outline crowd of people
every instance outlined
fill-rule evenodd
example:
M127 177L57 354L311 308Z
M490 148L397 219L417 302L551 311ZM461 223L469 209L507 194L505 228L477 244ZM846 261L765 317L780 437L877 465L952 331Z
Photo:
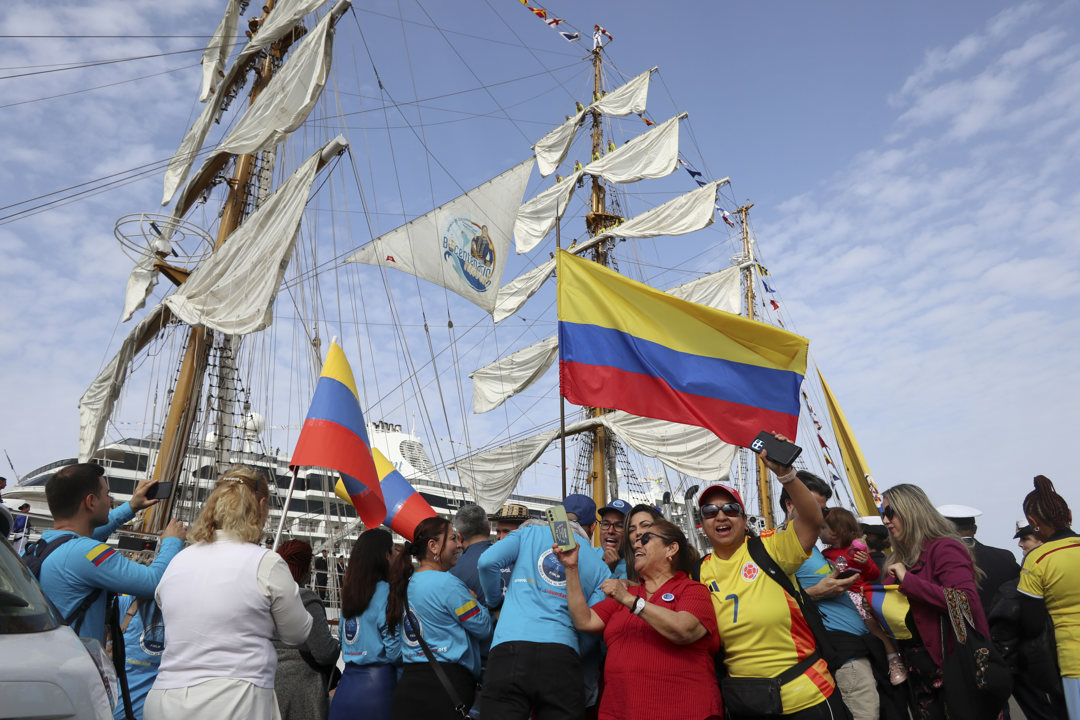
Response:
M115 529L155 502L141 483L130 501L114 509L101 466L80 463L60 470L45 485L55 525L23 554L57 609L82 637L105 643L107 623L126 669L117 718L354 718L627 719L790 718L794 720L1008 718L1008 692L1030 720L1080 719L1080 536L1071 530L1072 513L1049 479L1039 475L1021 505L1026 522L1015 529L1024 564L975 540L977 510L961 506L935 507L920 486L902 483L882 492L880 518L859 518L831 504L832 488L814 475L762 457L781 485L782 526L757 533L739 491L725 484L708 485L697 498L702 530L710 548L702 558L685 532L655 507L615 500L599 510L590 498L574 493L562 501L575 537L574 547L555 544L549 525L512 503L490 517L477 505L465 505L452 521L436 516L419 522L411 541L396 546L390 531L374 527L359 535L338 582L325 582L337 563L296 539L271 549L261 545L271 493L263 471L238 465L221 476L190 530L171 522L150 565L135 563L104 542ZM330 633L324 602L337 585L341 590L337 637ZM876 592L906 611L897 621L871 600Z

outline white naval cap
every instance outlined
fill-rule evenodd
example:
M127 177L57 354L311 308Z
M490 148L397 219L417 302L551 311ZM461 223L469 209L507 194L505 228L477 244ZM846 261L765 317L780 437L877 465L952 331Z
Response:
M937 507L938 512L946 518L959 520L972 519L979 517L983 514L982 511L970 506L958 504L948 504Z
M863 525L872 526L884 526L883 522L880 516L876 515L872 515L868 516L862 516L858 517L858 522Z

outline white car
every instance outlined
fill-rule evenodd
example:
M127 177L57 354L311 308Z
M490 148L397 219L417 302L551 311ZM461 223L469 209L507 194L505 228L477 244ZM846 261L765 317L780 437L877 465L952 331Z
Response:
M5 536L0 536L0 719L67 718L111 720L115 691L110 688L109 669L101 669L83 641L67 626L44 596L36 580L18 558Z

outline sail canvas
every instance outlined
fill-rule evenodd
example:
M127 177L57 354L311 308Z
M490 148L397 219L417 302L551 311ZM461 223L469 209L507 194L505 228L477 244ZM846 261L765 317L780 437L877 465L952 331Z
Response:
M510 244L515 214L520 205L535 159L529 158L496 177L416 219L375 239L345 260L397 269L437 284L467 299L489 312L493 312Z

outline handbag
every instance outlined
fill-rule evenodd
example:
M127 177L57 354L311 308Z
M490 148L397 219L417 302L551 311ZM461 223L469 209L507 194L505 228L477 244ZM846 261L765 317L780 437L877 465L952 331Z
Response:
M753 717L767 715L783 715L781 691L783 685L799 677L810 667L822 657L816 651L778 676L770 678L742 677L723 677L720 683L726 718L734 718Z
M947 613L954 643L950 653L947 642L948 638L944 616L940 620L942 640L942 693L949 716L953 720L991 720L998 716L1012 692L1012 675L1006 663L991 641L976 630L967 596L963 591L952 588L944 588Z

